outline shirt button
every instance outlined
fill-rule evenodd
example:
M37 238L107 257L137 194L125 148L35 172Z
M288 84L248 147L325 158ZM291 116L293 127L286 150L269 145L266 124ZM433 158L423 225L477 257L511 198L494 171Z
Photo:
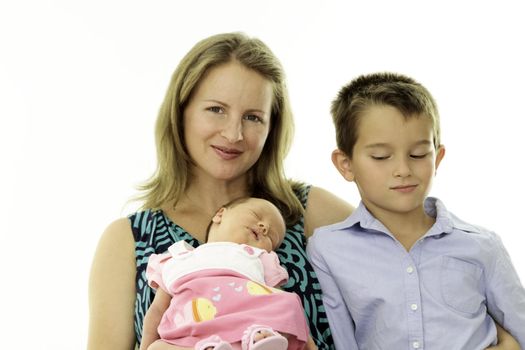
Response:
M412 266L408 266L410 267L407 267L406 271L408 271L406 272L410 274L413 273L414 270Z
M415 349L419 349L420 347L420 343L418 341L414 341L412 344L413 348Z
M416 311L418 309L418 305L416 304L411 304L410 306L411 310Z

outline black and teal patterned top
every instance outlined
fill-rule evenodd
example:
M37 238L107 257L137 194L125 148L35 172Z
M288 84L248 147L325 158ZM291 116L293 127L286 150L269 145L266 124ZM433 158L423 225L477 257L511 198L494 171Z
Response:
M301 297L310 328L311 334L320 350L334 349L332 338L324 308L322 304L320 286L313 269L306 256L306 238L304 234L304 219L302 216L299 221L293 225L288 226L284 241L276 252L280 258L280 262L289 271L289 281L281 288L287 291L296 293ZM146 210L129 215L135 242L137 272L136 279L135 328L137 343L141 342L144 316L154 297L154 291L148 286L145 272L149 256L153 253L157 254L165 252L174 242L184 240L194 247L198 246L199 242L181 227L172 221L160 210ZM305 208L310 186L305 185L295 193Z

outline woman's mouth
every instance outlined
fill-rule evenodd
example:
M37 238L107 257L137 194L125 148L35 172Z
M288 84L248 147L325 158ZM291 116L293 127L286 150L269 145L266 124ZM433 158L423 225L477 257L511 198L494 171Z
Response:
M213 149L217 155L221 158L225 160L229 160L234 159L238 157L242 154L242 151L236 149L224 147L216 146L212 146Z

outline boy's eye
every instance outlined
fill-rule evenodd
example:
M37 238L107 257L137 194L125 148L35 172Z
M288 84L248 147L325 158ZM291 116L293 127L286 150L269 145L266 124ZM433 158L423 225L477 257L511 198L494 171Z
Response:
M391 156L382 156L372 155L371 158L375 160L385 160L389 158Z
M427 153L423 154L411 154L410 157L414 159L422 159L424 158L429 154Z

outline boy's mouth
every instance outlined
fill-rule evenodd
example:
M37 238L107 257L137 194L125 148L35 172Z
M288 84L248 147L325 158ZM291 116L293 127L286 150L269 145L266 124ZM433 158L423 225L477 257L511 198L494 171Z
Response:
M403 193L408 193L413 191L418 185L399 185L401 186L397 186L391 187L392 190Z

